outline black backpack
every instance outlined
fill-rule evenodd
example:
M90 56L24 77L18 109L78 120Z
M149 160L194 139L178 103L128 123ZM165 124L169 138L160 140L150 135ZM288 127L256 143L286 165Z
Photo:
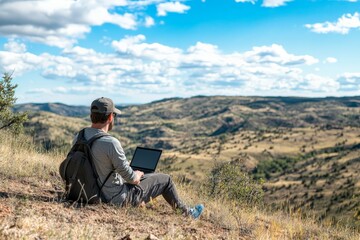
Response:
M101 187L98 184L97 178L99 178L93 162L93 158L91 150L91 147L94 141L104 136L109 136L107 133L101 133L97 134L87 141L84 135L85 128L79 132L76 142L71 149L66 158L60 165L59 171L62 178L65 182L65 199L71 201L79 203L88 204L98 203L102 201L106 203L106 199L102 195L102 188L113 172L110 172Z

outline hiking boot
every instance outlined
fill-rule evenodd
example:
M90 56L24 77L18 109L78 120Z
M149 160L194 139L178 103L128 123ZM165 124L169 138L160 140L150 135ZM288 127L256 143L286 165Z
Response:
M194 207L189 209L189 215L194 219L200 218L198 217L202 214L204 207L202 204L199 204Z

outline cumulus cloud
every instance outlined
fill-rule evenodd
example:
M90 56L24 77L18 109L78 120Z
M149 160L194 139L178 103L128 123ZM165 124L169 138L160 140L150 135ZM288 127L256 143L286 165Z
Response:
M24 38L31 41L62 48L68 48L77 43L78 39L84 38L91 30L92 26L100 26L106 23L113 24L121 28L129 30L134 30L141 26L150 27L156 23L152 17L143 15L144 9L150 5L157 5L158 15L165 16L168 12L183 13L191 8L179 2L168 2L168 0L135 0L133 1L123 0L44 0L40 1L36 0L14 0L12 1L0 1L0 35L11 38ZM116 10L121 8L121 12Z
M360 90L360 72L356 72L358 73L345 73L339 76L337 80L341 86L341 90L346 91L356 91Z
M294 0L263 0L262 7L272 7L270 8L278 7L286 5L286 2L290 2ZM235 0L235 2L240 3L246 3L248 2L254 4L258 1L256 0Z
M155 22L153 18L149 16L148 15L145 19L145 24L143 24L147 27L150 27L155 25Z
M329 33L333 33L348 34L351 29L360 29L360 14L356 11L353 15L351 14L345 14L341 17L335 22L329 22L310 24L306 24L305 27L316 33L322 33L324 34Z
M258 0L235 0L235 2L240 3L238 2L244 3L245 2L249 2L253 4L256 4L254 3Z
M169 2L161 3L158 5L157 6L157 15L160 16L166 16L168 12L177 13L185 13L186 11L190 9L190 7L177 1L178 2Z
M333 57L329 57L325 59L325 63L336 63L337 61L337 59Z
M54 95L58 94L63 95L70 95L68 94L77 95L84 95L95 94L97 95L102 93L107 94L108 94L110 90L105 86L82 86L68 87L60 86L51 89L47 88L36 88L26 91L26 94L35 95L40 95L38 94L47 95Z
M112 41L111 45L114 51L110 53L101 53L91 49L78 46L64 49L60 55L43 54L38 55L27 52L16 51L17 47L9 48L0 52L0 65L8 69L21 66L19 72L39 70L44 78L61 82L65 80L73 83L71 89L51 89L55 93L69 94L77 91L80 95L83 89L101 88L128 94L153 94L157 96L185 96L203 94L246 94L264 91L269 93L280 92L288 92L300 90L311 92L325 92L331 90L336 91L339 86L339 81L315 75L305 74L302 69L303 66L315 64L319 61L314 57L307 55L297 55L287 52L283 46L275 44L268 46L255 47L245 52L223 53L219 47L210 43L198 42L184 49L173 47L158 43L149 43L144 35L126 36L118 41ZM15 43L10 41L7 46ZM10 49L16 49L11 53Z
M282 6L286 4L286 2L290 2L293 0L264 0L262 6L265 7L277 7Z
M144 42L147 38L143 35L137 35L135 36L128 36L118 41L113 41L112 44L113 48L120 54L126 56L126 55L134 57L142 57L151 59L156 60L170 60L174 58L177 58L179 54L183 50L176 48L174 48L157 43L148 44Z
M43 56L39 56L28 52L26 52L26 45L22 43L17 42L13 40L8 40L10 41L4 44L4 51L0 51L0 72L13 72L14 76L18 76L26 72L37 69L37 68L41 67L42 62L44 61Z
M296 65L303 64L310 65L318 63L318 59L308 55L297 56L292 54L287 53L285 49L280 45L274 44L270 46L254 47L251 51L245 52L245 56L248 62L254 62L267 64L272 63L283 65Z
M26 45L23 43L21 43L13 39L11 39L6 43L4 45L4 49L7 51L15 53L21 53L26 52Z
M340 86L339 82L334 79L317 75L315 74L306 74L302 80L302 82L299 86L299 89L309 90L315 92L333 92L337 90Z
M111 13L108 10L114 7L121 7L127 4L125 0L116 1L84 0L79 0L75 1L69 0L60 1L54 0L47 0L39 1L31 0L25 1L15 0L13 1L0 1L0 34L5 36L16 37L24 37L30 40L53 46L63 47L69 47L91 30L90 27L104 24L105 23L111 23L125 29L135 29L137 25L136 16L130 13L121 14Z

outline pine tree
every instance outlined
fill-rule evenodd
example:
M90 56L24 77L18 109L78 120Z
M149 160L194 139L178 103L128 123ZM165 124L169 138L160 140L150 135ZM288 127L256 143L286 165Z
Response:
M17 86L17 84L11 84L12 79L12 75L8 73L5 73L0 81L0 130L4 129L8 129L12 132L16 134L20 133L23 129L23 124L27 119L27 113L13 113L12 108L15 103L17 99L14 97L15 93L15 89Z

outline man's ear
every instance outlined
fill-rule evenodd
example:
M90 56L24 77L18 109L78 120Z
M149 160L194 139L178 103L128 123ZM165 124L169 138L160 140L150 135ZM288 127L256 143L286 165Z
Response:
M113 116L114 118L113 113L110 113L108 117L108 121L111 122L113 121Z

